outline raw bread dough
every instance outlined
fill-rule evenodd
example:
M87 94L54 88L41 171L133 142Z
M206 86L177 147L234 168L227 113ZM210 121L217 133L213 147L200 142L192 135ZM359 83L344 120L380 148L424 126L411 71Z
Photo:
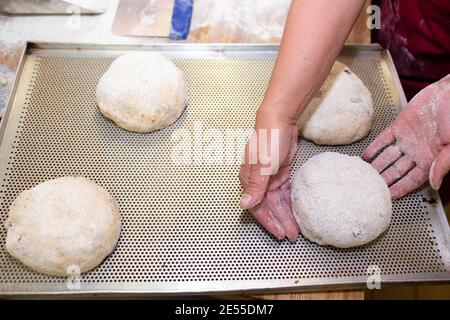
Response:
M302 233L306 238L321 245L330 245L341 248L345 248L363 245L373 240L386 230L390 224L392 212L391 196L387 184L372 166L360 158L332 152L325 152L311 158L302 165L294 175L292 182L292 189L291 198L294 215Z
M113 62L97 84L96 97L101 113L106 117L112 120L120 127L129 131L145 133L161 129L176 121L184 111L188 96L188 86L184 73L168 58L158 53L150 52L124 54L113 61Z
M328 77L321 88L318 93L311 101L299 119L298 124L300 134L306 139L310 140L319 145L341 145L350 144L364 138L368 135L372 128L373 115L374 111L370 92L360 79L344 64L336 62L333 67Z
M104 189L88 179L80 177L63 177L44 182L19 194L11 206L9 212L9 216L5 224L7 229L6 248L10 254L32 269L45 274L59 276L66 276L74 272L85 272L94 268L98 265L112 252L119 238L121 226L120 216L115 201Z

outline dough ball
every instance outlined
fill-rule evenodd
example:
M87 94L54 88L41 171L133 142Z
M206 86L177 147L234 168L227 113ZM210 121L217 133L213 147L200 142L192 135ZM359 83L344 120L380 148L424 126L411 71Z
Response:
M121 224L118 209L114 200L104 189L88 179L80 177L63 177L44 182L19 194L11 206L9 212L9 216L5 224L7 229L6 248L10 254L32 269L41 273L58 276L66 276L78 268L81 273L91 270L101 263L113 250L119 238Z
M188 96L188 86L184 73L168 58L158 53L150 52L124 54L114 60L97 85L96 99L102 114L113 121L120 127L126 130L135 132L146 133L164 128L177 120L184 111Z
M331 152L326 152L312 157L302 165L293 176L291 198L294 215L302 233L306 238L320 245L329 245L341 248L345 248L363 245L375 239L389 227L392 213L391 196L387 184L372 166L360 158Z
M333 67L328 77L319 91L304 111L298 122L299 132L306 139L320 145L341 145L350 144L366 137L371 132L374 111L370 92L360 79L344 64L336 62Z

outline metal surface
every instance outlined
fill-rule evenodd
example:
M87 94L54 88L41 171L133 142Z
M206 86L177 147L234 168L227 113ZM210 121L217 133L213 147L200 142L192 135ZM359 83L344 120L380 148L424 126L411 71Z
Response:
M449 228L438 194L428 188L395 202L392 224L388 231L374 242L363 247L345 250L318 246L300 237L298 243L278 242L268 235L247 212L242 212L238 207L240 192L237 164L217 165L174 165L171 161L172 133L178 129L192 130L197 122L201 122L204 129L213 128L223 132L231 128L251 128L270 75L277 47L264 45L175 45L127 47L81 46L41 44L31 46L18 73L14 96L11 100L1 129L2 141L0 152L0 223L6 219L8 208L18 193L48 179L69 175L82 175L90 178L106 188L118 202L123 224L121 238L114 252L95 270L83 275L78 289L69 290L66 279L45 276L33 272L7 254L4 247L6 231L0 228L0 294L160 294L253 291L279 291L365 286L369 271L379 269L382 283L439 282L450 280L449 265ZM160 131L148 134L127 133L100 115L94 97L96 84L115 56L134 50L160 50L172 57L175 63L185 71L189 84L190 99L186 111L176 123ZM375 106L374 128L368 138L349 146L325 147L303 141L294 162L294 169L315 154L326 151L360 155L371 140L389 125L406 101L389 54L375 46L351 46L343 50L338 60L347 64L362 80L372 93Z
M172 15L175 0L166 1L168 0L120 0L118 4L112 30L116 35L136 36L169 37L171 26Z

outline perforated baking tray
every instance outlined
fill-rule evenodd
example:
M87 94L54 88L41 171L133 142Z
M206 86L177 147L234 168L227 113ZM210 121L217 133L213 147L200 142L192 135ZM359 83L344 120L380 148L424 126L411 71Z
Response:
M428 188L395 202L392 224L389 230L376 241L363 247L345 250L319 246L300 237L298 243L280 242L269 236L248 213L239 209L240 187L238 179L239 164L214 164L174 165L171 159L172 135L177 128L191 130L200 122L204 129L214 128L223 133L228 129L249 128L253 126L255 112L260 102L269 79L278 47L271 45L188 45L108 46L56 44L29 44L24 52L14 89L1 127L0 170L0 223L5 220L10 204L20 192L48 179L67 175L86 176L106 188L118 202L123 224L120 240L114 252L94 271L82 275L78 285L67 285L68 279L41 275L30 270L8 254L4 246L6 231L0 228L0 294L176 294L255 291L292 291L326 288L365 286L369 276L379 270L381 283L434 282L449 281L449 227L438 194ZM101 116L94 98L96 83L114 58L123 53L137 50L153 50L165 53L185 72L189 83L189 101L186 111L176 123L162 130L149 134L139 134L126 132ZM338 58L357 74L371 91L375 106L374 128L369 137L353 145L338 147L317 146L303 140L294 162L294 170L311 156L326 151L335 151L360 156L368 143L389 125L406 101L389 54L376 46L348 46Z

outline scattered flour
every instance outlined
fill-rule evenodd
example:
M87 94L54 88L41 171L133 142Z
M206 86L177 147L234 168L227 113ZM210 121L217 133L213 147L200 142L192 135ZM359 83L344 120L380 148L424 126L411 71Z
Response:
M137 44L157 42L161 42L161 39L156 38L120 36L113 34L111 30L119 0L107 0L107 9L105 13L97 15L83 15L76 17L68 15L18 16L4 16L0 15L0 41L8 43L22 41L49 42L95 43L96 44Z
M190 35L188 41L208 41L208 39L222 39L224 34L228 34L230 41L241 41L266 42L279 41L282 35L287 14L291 0L260 0L256 1L248 0L196 0L194 4ZM107 8L105 14L95 15L79 15L79 26L71 20L71 16L16 16L12 17L0 15L0 41L6 42L33 41L86 43L109 44L145 44L168 41L160 38L121 36L113 34L111 30L119 0L106 0Z
M281 0L277 1L269 0L221 0L217 1L205 0L196 0L194 4L193 18L191 26L192 37L199 40L215 39L218 33L224 33L224 28L229 35L228 40L233 41L233 34L237 37L257 42L279 41L282 35L286 18L291 1L289 0Z
M1 64L0 65L0 120L3 116L4 112L12 86L14 79L14 72L8 68Z

